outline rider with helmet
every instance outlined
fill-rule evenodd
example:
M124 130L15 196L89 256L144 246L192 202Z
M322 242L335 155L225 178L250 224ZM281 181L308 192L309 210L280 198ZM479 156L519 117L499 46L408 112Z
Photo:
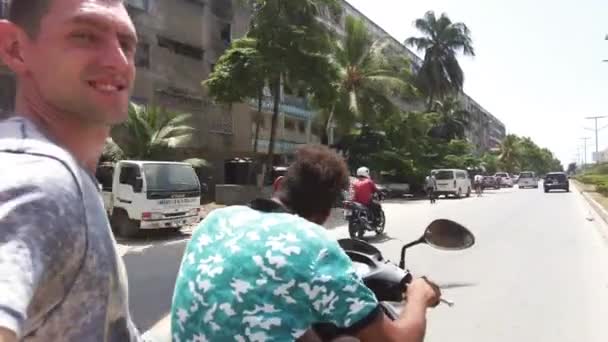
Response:
M354 195L353 200L367 207L371 214L372 221L375 221L379 214L381 207L380 203L373 199L373 194L379 191L376 185L370 176L370 172L369 168L365 167L360 167L357 171L357 180L353 184Z

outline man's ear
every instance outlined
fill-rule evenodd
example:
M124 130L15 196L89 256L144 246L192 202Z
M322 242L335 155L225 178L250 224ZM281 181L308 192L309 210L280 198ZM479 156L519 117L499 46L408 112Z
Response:
M0 20L0 60L10 68L15 74L23 74L26 70L23 55L23 41L25 38L25 33L20 28L10 21L4 20Z

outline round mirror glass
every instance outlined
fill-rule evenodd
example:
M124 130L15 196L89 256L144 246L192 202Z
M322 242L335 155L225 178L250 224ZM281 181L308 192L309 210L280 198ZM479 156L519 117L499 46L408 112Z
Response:
M451 220L440 219L433 222L428 226L423 237L426 243L438 249L451 250L460 250L469 248L475 244L475 236L467 229L463 226Z

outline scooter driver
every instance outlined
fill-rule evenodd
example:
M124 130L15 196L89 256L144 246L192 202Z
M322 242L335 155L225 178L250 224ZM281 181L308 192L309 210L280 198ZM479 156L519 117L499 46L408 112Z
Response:
M366 206L371 213L372 221L375 221L379 214L381 207L380 203L373 199L373 194L379 191L376 185L370 176L370 172L369 168L365 167L360 167L357 171L357 180L353 183L354 195L353 200L356 202Z

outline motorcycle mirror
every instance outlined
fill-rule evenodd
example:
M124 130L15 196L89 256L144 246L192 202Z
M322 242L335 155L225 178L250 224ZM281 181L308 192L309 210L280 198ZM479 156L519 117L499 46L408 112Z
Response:
M446 250L462 250L472 247L475 243L475 237L467 228L453 221L445 219L440 219L432 222L427 228L421 240L434 248Z

